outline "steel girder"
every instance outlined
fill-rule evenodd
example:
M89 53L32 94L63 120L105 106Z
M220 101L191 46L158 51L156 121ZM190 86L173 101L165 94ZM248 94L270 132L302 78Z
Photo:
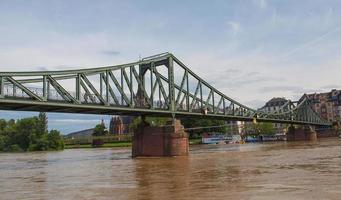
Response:
M13 110L32 110L54 112L89 113L98 114L116 114L137 115L141 114L165 116L189 116L211 117L220 119L250 121L254 120L272 122L298 124L331 125L328 121L321 118L311 107L307 97L300 102L288 102L275 112L268 112L252 109L234 100L220 92L188 68L178 59L170 53L165 53L143 59L137 62L114 66L88 69L57 71L20 72L0 72L0 109Z

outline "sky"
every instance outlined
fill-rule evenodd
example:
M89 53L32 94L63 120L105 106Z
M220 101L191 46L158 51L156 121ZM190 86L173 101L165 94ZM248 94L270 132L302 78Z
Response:
M0 71L56 70L86 68L114 65L136 61L140 58L164 52L171 52L197 74L226 95L253 108L258 108L273 97L283 97L296 100L305 93L326 92L334 88L341 89L340 77L341 73L341 1L335 0L242 0L209 0L186 0L160 1L154 0L128 1L103 0L97 1L83 0L0 0ZM60 129L64 134L75 131L94 127L102 118L108 123L110 116L63 114L49 113L49 129ZM37 115L33 112L22 112L0 111L0 118L13 119Z

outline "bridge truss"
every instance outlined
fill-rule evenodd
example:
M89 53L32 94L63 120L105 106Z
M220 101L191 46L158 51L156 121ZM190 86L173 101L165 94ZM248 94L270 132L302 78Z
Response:
M54 71L18 72L0 72L0 109L8 110L56 112L118 115L148 115L178 117L207 117L220 119L248 121L256 120L266 122L320 125L331 125L328 121L324 120L311 108L309 99L305 98L299 102L288 102L275 112L269 112L252 109L232 99L216 89L192 71L173 55L168 52L143 59L133 63L97 68L74 70Z

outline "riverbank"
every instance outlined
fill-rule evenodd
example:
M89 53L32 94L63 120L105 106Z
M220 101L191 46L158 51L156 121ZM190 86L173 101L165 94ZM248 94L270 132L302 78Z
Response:
M118 141L117 142L105 143L100 147L95 147L98 148L107 148L124 147L131 147L132 145L132 143L131 142L121 141L123 142ZM70 149L87 148L96 148L89 144L65 144L65 149ZM194 145L201 144L201 139L190 139L189 142L190 145Z

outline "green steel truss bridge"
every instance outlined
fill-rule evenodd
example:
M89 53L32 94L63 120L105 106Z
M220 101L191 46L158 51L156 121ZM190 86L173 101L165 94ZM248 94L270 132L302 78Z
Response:
M311 107L308 98L304 98L298 102L289 101L279 109L274 112L269 112L252 109L230 98L212 86L193 72L171 53L164 53L146 58L139 61L127 64L87 69L56 71L12 72L0 72L0 109L18 111L35 111L115 115L149 115L175 117L208 117L229 120L251 121L256 120L262 122L317 125L330 126L329 122L321 118Z

